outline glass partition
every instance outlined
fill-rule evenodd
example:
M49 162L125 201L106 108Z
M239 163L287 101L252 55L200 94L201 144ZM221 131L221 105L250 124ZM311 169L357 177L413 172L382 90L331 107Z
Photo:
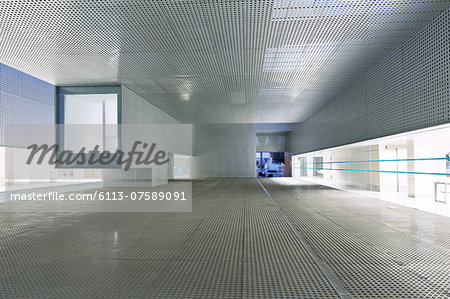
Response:
M362 142L296 155L293 160L293 176L300 179L354 192L424 210L450 216L450 125L443 125Z

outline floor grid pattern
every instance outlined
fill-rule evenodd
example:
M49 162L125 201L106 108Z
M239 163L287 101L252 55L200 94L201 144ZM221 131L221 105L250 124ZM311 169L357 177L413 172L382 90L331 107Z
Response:
M0 298L182 298L341 298L289 224L255 179L204 179L193 181L193 213L22 213L0 212ZM345 192L289 178L260 179L273 199L353 298L450 298L450 219L403 207Z

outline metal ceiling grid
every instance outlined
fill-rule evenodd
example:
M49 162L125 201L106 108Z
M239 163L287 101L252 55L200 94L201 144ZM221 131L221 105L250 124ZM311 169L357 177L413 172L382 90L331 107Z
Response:
M212 1L190 0L183 1L105 0L93 1L85 0L63 1L59 0L37 1L0 1L0 61L13 67L55 84L89 84L122 83L181 122L215 123L272 122L298 122L304 119L421 29L450 5L447 0L332 0L318 1L308 0L234 1L216 0Z

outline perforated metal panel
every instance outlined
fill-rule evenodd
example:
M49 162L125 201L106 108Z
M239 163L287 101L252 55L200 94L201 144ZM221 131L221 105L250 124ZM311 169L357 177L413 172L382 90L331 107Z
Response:
M175 124L179 123L178 121L150 103L136 93L124 86L122 88L122 123L126 125L129 124ZM116 186L129 187L143 185L158 185L162 183L167 183L168 177L168 170L167 165L159 166L152 165L154 166L150 168L136 169L131 169L127 171L120 169L106 169L102 170L102 178L105 186ZM139 134L134 135L139 139Z
M195 125L195 157L194 164L196 177L254 177L256 174L256 155L255 126L251 124L204 124L200 125Z
M273 199L278 202L289 218L333 271L353 298L447 298L450 294L450 282L448 278L450 271L449 230L450 220L447 218L399 206L388 208L385 202L302 181L297 179L284 178L277 180L266 179L262 181Z
M263 1L256 0L236 1L217 0L153 1L86 0L72 1L49 0L37 1L16 0L12 1L0 1L0 61L54 84L87 84L122 83L181 122L208 123L283 122L303 121L332 97L349 85L440 14L450 5L447 0L421 0L409 1L391 0L369 1L352 0L298 1L273 0Z
M193 213L120 213L52 214L0 213L0 298L32 297L83 298L289 298L339 298L337 293L271 203L255 179L225 179L220 180L199 180L193 182Z
M399 133L450 122L450 10L447 10L411 39L380 62L359 80L331 100L303 123L295 127L292 134L290 149L295 152L305 152Z
M33 124L54 124L55 120L55 87L50 84L0 63L0 146L28 146L26 132L22 132L18 131L13 134L9 134L12 125Z
M338 279L353 298L394 298L423 299L448 298L450 289L450 231L450 219L404 207L387 208L385 202L289 178L261 179L274 202L270 200L255 179L231 179L197 180L193 182L193 213L22 213L0 212L0 298L126 298L341 298L314 259L276 207L275 203L281 207L295 227L304 237L306 242L333 271Z
M132 91L126 87L122 87L122 124L175 124L179 123L178 121L153 105L148 102L143 98Z

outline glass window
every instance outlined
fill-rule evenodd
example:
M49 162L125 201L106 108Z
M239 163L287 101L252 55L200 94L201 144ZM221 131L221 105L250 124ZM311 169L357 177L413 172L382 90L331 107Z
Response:
M116 126L118 123L118 94L70 94L64 96L64 120L65 128L64 149L81 149L83 146L91 150L98 144L100 151L107 150L113 152L117 149L118 137ZM77 126L66 126L68 125L92 125L81 131Z
M99 86L77 87L69 86L71 87L57 87L57 115L56 120L58 125L57 134L57 141L60 151L71 151L76 154L84 149L85 154L95 149L100 153L106 151L113 153L120 149L121 145L121 139L119 126L121 123L121 86ZM80 163L78 167L75 163L71 163L71 167L88 168L100 168L119 167L114 163L109 163L106 165L87 163ZM64 165L58 165L58 167L64 167ZM99 154L89 154L94 156Z

